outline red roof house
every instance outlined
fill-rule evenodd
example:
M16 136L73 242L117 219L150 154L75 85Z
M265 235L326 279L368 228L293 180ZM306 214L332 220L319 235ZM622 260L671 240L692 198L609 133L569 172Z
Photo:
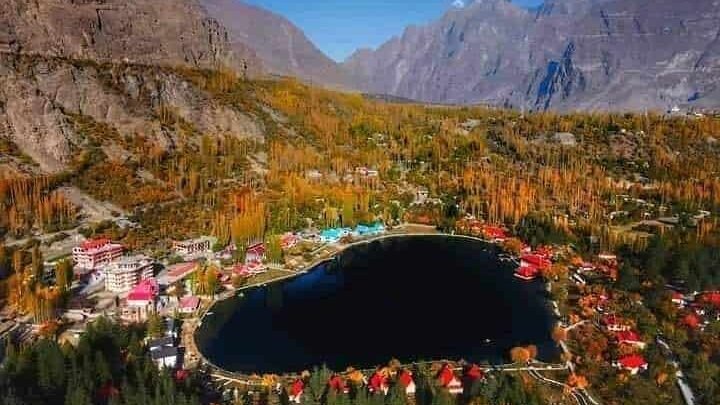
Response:
M606 329L611 332L616 332L627 331L631 329L630 325L623 319L613 314L603 316L602 323Z
M485 238L493 241L500 242L504 241L508 237L506 231L500 227L496 226L488 226L483 227L482 233Z
M714 291L712 292L707 292L702 294L700 300L701 302L712 306L718 309L720 309L720 291Z
M336 393L347 393L348 389L343 379L340 375L336 374L330 378L328 382L328 386L330 390Z
M702 322L700 318L696 313L692 312L689 313L683 317L681 323L686 327L690 329L696 329L700 328Z
M463 388L461 383L459 379L455 376L454 372L449 364L445 364L437 374L437 379L440 385L448 390L452 394L459 394L463 392Z
M195 296L186 296L181 299L179 305L181 313L193 313L198 309L200 305L200 301L199 297Z
M545 269L550 267L552 263L546 258L540 255L536 254L526 254L521 257L521 267L535 267L539 269Z
M619 332L615 335L618 344L625 344L635 346L643 350L646 344L642 340L639 334L632 330L628 330Z
M290 401L298 404L301 403L302 396L304 391L304 382L300 379L296 379L290 387L288 393L288 397Z
M127 300L128 305L144 306L154 302L159 292L159 287L157 281L153 278L143 280L136 286L132 289L128 295Z
M405 369L400 372L398 379L398 383L404 388L407 395L414 395L416 391L416 386L411 371Z
M261 242L250 246L246 250L246 261L247 263L251 262L255 262L262 261L265 257L266 252L266 248L265 244Z
M638 354L633 354L631 355L623 356L616 362L615 366L619 368L630 372L630 374L634 375L641 371L647 370L648 364L644 358L644 357Z
M482 369L478 366L474 364L465 369L464 377L471 383L483 378L484 378L484 373Z
M526 281L530 281L536 279L540 275L540 271L537 267L533 266L520 266L516 271L514 275L516 277Z
M387 378L381 370L377 370L370 378L368 384L368 388L371 393L380 393L387 394L388 390L388 383Z
M280 240L282 249L288 249L292 248L298 244L299 240L299 238L294 234L289 232L282 235Z
M685 304L685 299L683 294L679 292L675 291L671 293L671 301L679 307L683 307Z

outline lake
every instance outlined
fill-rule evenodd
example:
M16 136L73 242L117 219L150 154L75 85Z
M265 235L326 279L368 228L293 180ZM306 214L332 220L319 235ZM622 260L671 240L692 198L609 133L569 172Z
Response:
M231 371L250 373L272 373L297 372L324 364L335 370L343 370L347 367L370 368L396 358L404 363L422 360L464 360L497 364L506 362L510 348L520 345L536 344L541 361L556 361L560 354L550 335L555 322L542 281L526 282L513 277L514 264L499 261L497 247L479 241L445 236L404 236L375 241L347 249L334 260L294 279L246 291L243 296L217 303L196 333L198 347L210 362Z

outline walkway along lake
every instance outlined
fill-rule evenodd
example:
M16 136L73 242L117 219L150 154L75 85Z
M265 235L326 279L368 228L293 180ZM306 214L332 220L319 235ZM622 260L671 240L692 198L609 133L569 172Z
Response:
M229 371L248 373L274 373L297 372L323 363L336 370L343 370L347 367L367 368L386 363L393 357L405 363L421 360L462 359L475 362L505 363L510 349L514 346L532 344L538 345L540 361L556 361L560 353L550 336L555 320L549 308L543 282L525 282L513 277L514 264L498 260L498 247L475 240L445 236L399 236L357 245L344 250L332 261L296 278L245 291L243 296L217 302L196 333L196 341L201 351L210 362Z

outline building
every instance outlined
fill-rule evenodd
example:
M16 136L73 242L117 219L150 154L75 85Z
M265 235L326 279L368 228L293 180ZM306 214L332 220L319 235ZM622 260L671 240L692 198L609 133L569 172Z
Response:
M255 262L259 262L265 259L267 249L265 243L260 242L249 246L246 250L245 261L247 263Z
M380 393L387 394L389 389L388 380L385 370L379 369L369 378L368 384L368 388L371 393Z
M540 274L540 270L536 267L531 265L521 266L515 271L514 276L523 280L527 281L531 281L537 278Z
M348 393L349 390L345 382L342 377L338 374L334 374L328 381L328 388L336 393Z
M462 384L460 380L455 376L454 372L451 367L446 363L437 374L437 380L440 386L448 390L449 393L455 395L462 394L463 390Z
M282 249L285 250L290 249L294 247L299 243L299 239L298 236L290 232L289 232L282 235L280 240Z
M184 257L191 256L199 255L208 253L212 251L213 239L209 237L202 237L200 238L182 241L177 241L173 243L173 248L177 254Z
M551 261L544 257L538 254L526 254L521 257L521 262L520 267L534 267L538 269L547 269L552 265Z
M416 391L416 385L414 382L413 376L411 371L404 369L400 373L398 377L398 383L404 388L407 395L414 395Z
M159 277L160 284L167 285L172 285L179 281L183 280L189 276L197 270L198 266L197 262L187 262L183 263L180 263L169 266L164 274Z
M158 368L161 369L165 368L172 369L176 367L178 362L178 357L179 353L177 347L161 347L157 349L150 352L151 358Z
M339 242L343 238L352 235L353 230L349 228L330 228L323 230L320 234L320 241L323 243L335 243Z
M146 306L154 303L159 293L159 287L157 281L153 278L146 278L139 282L129 293L126 301L129 306Z
M178 364L179 352L177 347L175 347L175 340L171 337L164 337L149 342L148 345L152 361L156 364L159 369L168 368L175 368Z
M181 299L179 304L180 312L184 314L189 314L195 312L199 308L200 304L200 299L195 296L186 296Z
M485 378L485 373L478 365L474 364L465 368L464 379L469 384L466 386L471 386L476 381L481 380Z
M159 287L155 279L149 278L142 281L131 290L126 298L123 302L120 309L120 316L123 321L128 322L143 322L147 320L150 314L156 313L158 293L159 295Z
M619 332L628 331L632 328L625 320L613 314L603 316L602 320L602 324L608 332Z
M648 364L642 355L635 354L622 356L614 365L616 367L626 371L629 371L632 376L640 372L648 369Z
M300 379L296 379L290 387L288 393L288 397L289 401L293 403L300 404L302 399L302 396L304 392L304 382Z
M634 346L640 349L645 349L646 343L642 341L640 335L636 332L632 330L624 331L618 332L615 336L618 344L623 344L627 345Z
M130 290L142 281L153 277L154 273L154 261L148 257L143 255L136 255L122 258L109 264L105 270L106 274L105 282L107 290L113 292L125 292Z
M122 244L112 243L108 238L100 238L85 241L77 247L73 248L72 255L75 268L80 270L91 271L99 269L105 266L111 262L120 258L123 254L124 248Z

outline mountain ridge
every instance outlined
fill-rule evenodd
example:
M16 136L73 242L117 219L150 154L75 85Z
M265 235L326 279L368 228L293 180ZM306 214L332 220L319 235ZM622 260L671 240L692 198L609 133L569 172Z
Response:
M720 102L717 75L712 74L720 67L716 37L720 12L716 1L700 0L690 5L683 2L634 0L549 0L534 11L503 0L486 0L469 4L465 8L450 10L438 20L405 32L370 52L356 53L343 64L358 80L363 91L386 92L392 95L431 102L470 103L488 103L532 110L618 110L667 109L674 105L696 108L712 108Z

